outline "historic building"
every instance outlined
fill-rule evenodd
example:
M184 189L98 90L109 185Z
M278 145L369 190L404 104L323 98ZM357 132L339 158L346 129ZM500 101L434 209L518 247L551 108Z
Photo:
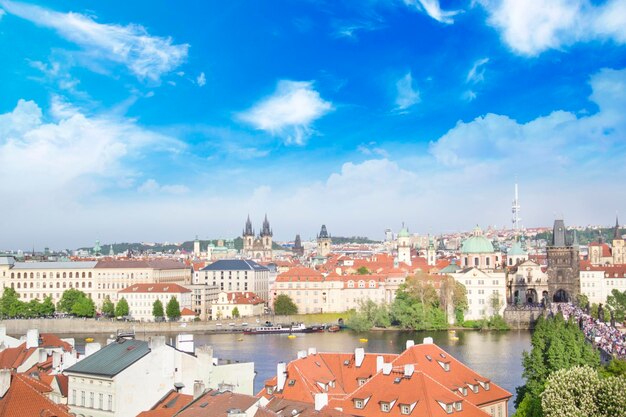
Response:
M329 255L331 250L331 244L332 240L327 230L325 225L322 225L320 232L317 237L317 256L325 257Z
M293 254L296 256L300 257L304 256L304 248L302 245L301 238L299 234L297 234L295 238L295 240L293 248Z
M407 265L411 266L411 237L407 229L403 226L397 236L397 258L398 262L402 262Z
M621 265L626 263L626 246L625 241L622 237L620 230L618 219L616 217L616 222L614 230L614 234L611 246L602 240L602 237L599 238L598 242L594 242L589 245L589 260L592 265Z
M547 298L548 292L548 276L543 267L532 260L526 260L522 262L515 262L512 267L508 267L507 272L508 303L513 305L528 304L538 304L542 302Z
M267 302L269 295L269 268L250 260L232 260L219 260L194 273L193 283L198 285L202 284L214 287L218 287L219 291L232 292L253 292Z
M255 237L255 235L249 216L248 216L242 236L243 238L243 246L242 253L245 258L260 260L271 260L273 255L272 252L272 241L273 233L266 215L265 216L261 231L258 236Z
M502 268L502 254L494 249L492 242L484 236L482 230L477 226L474 230L471 236L463 241L461 249L461 267L475 267L482 270L492 270Z
M569 241L563 220L554 220L553 237L551 244L546 248L547 252L548 297L555 302L564 302L575 301L577 296L580 292L579 261L579 250L577 245Z
M164 314L168 303L172 298L176 298L179 304L179 309L182 310L186 308L191 309L192 305L192 290L177 284L168 284L158 283L156 284L134 284L122 290L118 291L118 302L122 297L127 301L129 308L129 316L136 320L145 321L154 321L153 310L154 303L159 299L162 304Z

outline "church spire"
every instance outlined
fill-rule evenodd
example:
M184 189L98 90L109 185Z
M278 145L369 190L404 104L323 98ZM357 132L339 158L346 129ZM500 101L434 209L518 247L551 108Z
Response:
M252 228L252 225L250 220L249 213L245 224L245 228L243 234L243 236L254 236L254 232Z
M616 221L614 231L614 240L622 239L621 238L621 236L619 232L619 223L617 213L616 215Z
M267 218L267 214L265 214L265 217L263 222L262 229L260 235L261 237L268 236L273 236L273 233L270 227L270 224Z

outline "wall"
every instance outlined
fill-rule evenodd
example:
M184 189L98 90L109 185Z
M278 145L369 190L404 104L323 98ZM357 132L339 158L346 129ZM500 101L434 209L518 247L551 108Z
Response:
M533 329L536 322L538 318L542 315L544 310L540 308L530 309L519 309L513 308L509 306L504 311L503 317L507 324L513 329Z

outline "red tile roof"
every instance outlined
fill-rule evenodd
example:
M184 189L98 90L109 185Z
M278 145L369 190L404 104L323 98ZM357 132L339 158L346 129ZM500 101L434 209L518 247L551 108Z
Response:
M227 299L230 304L246 304L255 305L262 304L265 302L258 296L252 292L226 292Z
M154 283L150 284L135 284L119 291L118 293L178 293L176 294L184 293L188 293L192 292L192 291L178 284L172 283Z
M196 316L196 313L192 310L186 307L182 309L180 313L182 317L183 316Z
M229 409L238 409L244 412L252 407L260 400L256 397L242 394L238 394L227 391L222 392L215 390L209 390L199 397L176 415L178 417L204 417L208 416L215 417L227 417Z
M166 259L146 260L132 260L110 259L97 261L95 268L126 268L149 269L187 269L188 267L183 263L173 260Z
M48 398L45 394L51 391L50 387L34 379L23 374L13 374L11 378L11 383L10 387L4 396L0 400L0 417L23 417L30 416L53 417L72 417L66 406L56 404Z
M171 390L152 407L149 411L145 411L139 414L137 417L172 417L183 408L192 402L193 399L192 395L182 394L174 390Z

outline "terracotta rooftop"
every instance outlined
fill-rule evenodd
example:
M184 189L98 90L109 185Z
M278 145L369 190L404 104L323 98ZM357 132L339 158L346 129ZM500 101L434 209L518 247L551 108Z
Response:
M65 406L56 404L45 395L52 390L50 387L30 377L23 374L13 374L11 377L11 384L8 390L0 400L0 417L23 417L30 416L53 417L72 417Z
M128 287L119 291L118 293L178 293L190 293L190 290L178 284L172 283L153 283L149 284L135 284Z
M149 269L187 269L188 267L183 263L173 260L166 259L146 260L132 260L110 259L97 261L95 268L126 268Z

